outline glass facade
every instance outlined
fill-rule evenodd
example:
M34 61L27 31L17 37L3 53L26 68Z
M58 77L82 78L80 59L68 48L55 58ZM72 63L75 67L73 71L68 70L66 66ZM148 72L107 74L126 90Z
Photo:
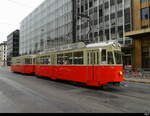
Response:
M19 39L20 35L18 34L20 34L20 30L16 30L14 31L9 35L7 37L7 47L8 45L7 50L7 61L9 67L11 65L11 61L12 57L16 57L19 56Z
M147 20L149 16L149 8L142 8L141 11L141 19L143 20Z
M20 33L20 53L21 55L32 54L42 51L45 49L47 49L65 44L72 43L72 1L70 0L46 0L28 16L21 22Z
M81 42L81 41L90 43L94 43L109 40L118 40L124 46L127 42L125 41L130 41L130 38L125 38L124 33L132 30L131 11L131 0L77 0L72 3L72 0L46 0L21 22L20 33L20 54L22 55L29 54L33 54L47 49L74 42L73 34L76 36L76 42ZM73 13L73 6L72 8L74 2L77 13ZM76 33L73 29L73 23L76 27ZM76 19L76 25L73 20L74 15ZM82 17L82 15L87 16L87 17ZM88 16L91 18L87 18Z
M128 32L132 30L131 5L131 0L77 0L77 7L78 14L83 14L89 16L91 21L92 22L88 23L86 18L84 17L82 17L78 18L77 23L77 37L78 41L86 41L94 43L102 41L113 40L117 40L123 45L124 45L128 42L125 41L131 41L130 38L125 38L124 35L125 32Z

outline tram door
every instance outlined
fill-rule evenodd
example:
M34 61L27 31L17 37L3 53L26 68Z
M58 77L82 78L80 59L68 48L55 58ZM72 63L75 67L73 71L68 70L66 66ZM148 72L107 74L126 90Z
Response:
M95 68L98 64L99 66L100 60L100 51L98 50L90 50L90 52L89 50L87 54L88 60L87 58L88 68L88 81L95 81L96 80L95 75Z

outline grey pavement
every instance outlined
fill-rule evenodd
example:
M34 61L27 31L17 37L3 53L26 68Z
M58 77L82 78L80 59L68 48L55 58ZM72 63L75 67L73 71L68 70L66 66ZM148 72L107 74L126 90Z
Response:
M150 84L150 79L140 78L133 77L131 78L125 78L126 81L139 83Z
M146 111L150 111L150 94L149 90L150 86L149 84L126 82L123 83L126 87L111 88L107 88L103 89L90 87L81 86L67 82L61 81L55 81L45 78L38 78L35 76L23 75L15 73L10 72L7 68L0 68L0 113L145 113Z

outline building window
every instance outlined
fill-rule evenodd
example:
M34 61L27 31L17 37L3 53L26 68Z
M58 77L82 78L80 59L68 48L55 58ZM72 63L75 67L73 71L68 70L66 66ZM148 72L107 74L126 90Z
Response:
M89 5L90 8L93 7L93 1L91 1L90 0Z
M141 3L147 2L147 0L140 0Z
M103 9L99 9L99 16L102 17L103 15Z
M109 15L108 15L106 16L105 17L105 22L109 21Z
M115 0L110 0L110 4L111 6L115 5Z
M104 5L106 10L107 9L109 8L109 2L106 2Z
M115 19L115 13L112 13L110 16L111 19Z
M125 32L130 32L131 30L131 25L129 24L127 25L125 25Z
M125 24L130 24L130 23L131 19L130 21L131 17L131 11L130 10L132 9L128 8L124 10L125 20Z
M119 4L122 3L122 0L117 0L118 5Z
M149 9L147 8L142 8L141 11L141 16L142 20L147 20L148 19L148 15Z
M142 47L142 62L143 68L150 68L149 65L150 67L150 62L149 55L150 57L149 51L149 47Z
M123 16L123 12L122 11L118 11L117 13L117 17L122 17Z

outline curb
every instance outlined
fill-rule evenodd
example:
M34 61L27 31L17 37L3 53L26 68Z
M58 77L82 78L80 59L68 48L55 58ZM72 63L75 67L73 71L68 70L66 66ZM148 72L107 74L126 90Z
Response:
M150 82L143 81L135 80L125 80L125 81L138 83L150 84Z

